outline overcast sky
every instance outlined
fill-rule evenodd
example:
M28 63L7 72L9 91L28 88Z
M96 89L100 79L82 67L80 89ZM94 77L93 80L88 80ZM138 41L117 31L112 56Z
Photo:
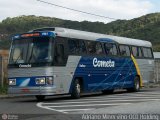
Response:
M138 17L149 13L160 12L160 0L43 0L49 2L63 6L75 9L92 13L100 15L118 19L130 19ZM106 23L112 21L109 19L103 18L89 15L72 11L54 6L46 4L39 2L36 0L0 0L0 21L8 17L13 17L23 15L30 15L43 16L56 17L56 18L72 20L81 21L85 20L90 21L97 21L104 22Z

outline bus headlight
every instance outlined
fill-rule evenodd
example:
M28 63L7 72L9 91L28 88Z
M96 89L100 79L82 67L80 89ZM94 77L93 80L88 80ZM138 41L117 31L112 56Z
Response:
M9 85L16 85L16 79L9 79Z
M45 77L41 77L43 78L36 78L35 80L36 84L40 84L41 85L45 84Z
M49 85L53 85L53 77L46 77L46 83Z

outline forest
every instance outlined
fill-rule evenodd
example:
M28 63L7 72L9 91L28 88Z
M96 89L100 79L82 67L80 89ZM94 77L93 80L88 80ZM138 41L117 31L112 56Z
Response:
M129 20L117 20L106 24L102 22L96 22L82 21L82 22L67 20L63 20L58 18L48 17L29 15L31 16L25 16L25 15L12 18L9 17L5 19L0 22L0 49L9 49L11 41L10 37L14 34L26 32L33 29L37 28L46 27L61 27L70 28L74 29L87 31L101 33L111 35L121 36L126 37L145 40L152 42L154 51L160 51L160 13L151 13L153 14L148 14L140 17Z

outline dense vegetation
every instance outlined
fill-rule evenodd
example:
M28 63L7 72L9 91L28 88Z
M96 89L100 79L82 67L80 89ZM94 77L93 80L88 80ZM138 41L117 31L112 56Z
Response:
M13 18L7 18L1 22L0 23L0 49L8 49L10 45L10 37L12 34L26 32L32 29L43 27L49 27L56 26L70 28L88 31L113 35L128 37L147 40L152 42L154 46L154 50L156 51L160 51L160 13L152 13L154 14L149 14L141 17L130 20L119 20L111 22L112 23L105 24L101 22L92 22L86 21L80 22L76 21L64 20L55 18L39 16L40 17L34 16L21 16Z
M7 94L7 89L8 87L6 83L3 87L1 85L0 88L0 95Z

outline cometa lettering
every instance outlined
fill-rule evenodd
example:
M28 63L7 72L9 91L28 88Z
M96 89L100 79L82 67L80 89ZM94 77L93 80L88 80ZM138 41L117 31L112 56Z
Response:
M94 58L93 61L93 66L96 67L115 67L115 61L110 60L110 58L108 61L100 60L96 59L98 58Z
M20 64L19 67L22 68L28 68L32 67L31 64L23 65Z

